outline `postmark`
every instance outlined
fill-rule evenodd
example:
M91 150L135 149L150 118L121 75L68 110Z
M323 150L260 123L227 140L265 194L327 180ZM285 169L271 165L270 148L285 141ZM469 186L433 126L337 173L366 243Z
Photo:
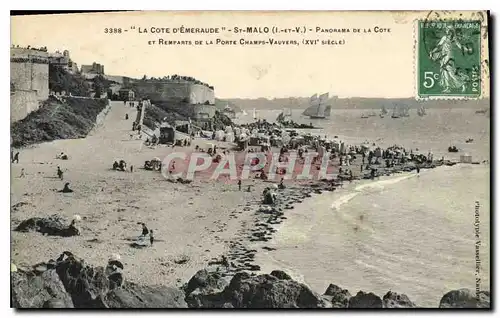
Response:
M453 19L449 20L433 19L418 20L416 45L417 55L416 71L417 79L417 90L419 98L434 97L461 97L478 98L482 95L481 70L481 51L482 25L480 20L471 20Z

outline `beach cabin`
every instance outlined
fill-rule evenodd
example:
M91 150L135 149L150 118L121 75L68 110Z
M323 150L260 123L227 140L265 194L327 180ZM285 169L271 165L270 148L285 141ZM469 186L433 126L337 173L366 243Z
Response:
M463 163L470 163L468 164L472 163L472 156L467 154L465 154L460 156L460 162Z
M160 132L159 143L162 144L173 144L175 141L175 129L169 125L162 125L160 128Z
M174 122L175 126L175 130L179 131L186 134L191 135L192 131L192 126L190 121L177 120Z

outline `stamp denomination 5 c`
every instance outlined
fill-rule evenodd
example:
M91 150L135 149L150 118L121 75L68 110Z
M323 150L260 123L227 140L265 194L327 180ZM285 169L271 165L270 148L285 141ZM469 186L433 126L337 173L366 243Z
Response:
M440 21L418 21L417 51L418 49L417 72L417 84L418 96L422 98L435 96L440 97L454 96L459 97L481 97L481 21L446 20Z

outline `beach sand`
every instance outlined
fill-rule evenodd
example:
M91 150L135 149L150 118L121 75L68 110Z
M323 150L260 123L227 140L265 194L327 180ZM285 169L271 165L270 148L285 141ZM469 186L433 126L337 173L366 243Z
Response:
M81 236L67 238L46 236L36 232L24 233L12 231L11 255L13 263L30 265L56 257L64 251L71 251L93 265L105 265L112 252L120 254L125 267L124 275L127 279L149 285L161 284L172 285L186 282L197 271L205 267L212 258L219 258L229 250L230 242L245 239L238 237L239 231L246 226L251 226L252 212L243 210L246 202L260 202L262 191L267 184L251 180L243 181L243 187L254 183L253 192L239 191L237 185L208 180L196 180L190 184L170 183L158 172L142 170L143 161L157 157L162 158L172 149L164 147L152 149L142 145L143 141L130 139L132 120L124 120L127 112L132 119L136 117L136 110L117 102L113 102L103 125L85 139L55 141L20 150L20 164L12 164L11 175L11 206L18 205L16 209L11 209L11 227L15 228L21 221L31 217L46 217L56 213L69 221L77 214L81 216ZM141 226L136 222L143 222L156 233L154 246L140 249L130 247L131 240L141 235ZM124 159L129 166L134 164L134 173L111 170L112 162ZM56 191L61 189L67 181L75 193L63 194ZM69 160L58 160L54 157L62 151L70 156ZM59 180L56 176L57 165L64 171L64 180ZM26 178L18 178L23 167L26 173Z

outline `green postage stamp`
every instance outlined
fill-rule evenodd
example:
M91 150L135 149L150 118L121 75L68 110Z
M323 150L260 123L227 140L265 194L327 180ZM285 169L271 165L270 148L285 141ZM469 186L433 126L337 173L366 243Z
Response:
M481 96L481 21L442 20L426 21L418 21L417 50L418 55L417 66L417 83L418 97L422 98L431 97L469 97L473 98Z

